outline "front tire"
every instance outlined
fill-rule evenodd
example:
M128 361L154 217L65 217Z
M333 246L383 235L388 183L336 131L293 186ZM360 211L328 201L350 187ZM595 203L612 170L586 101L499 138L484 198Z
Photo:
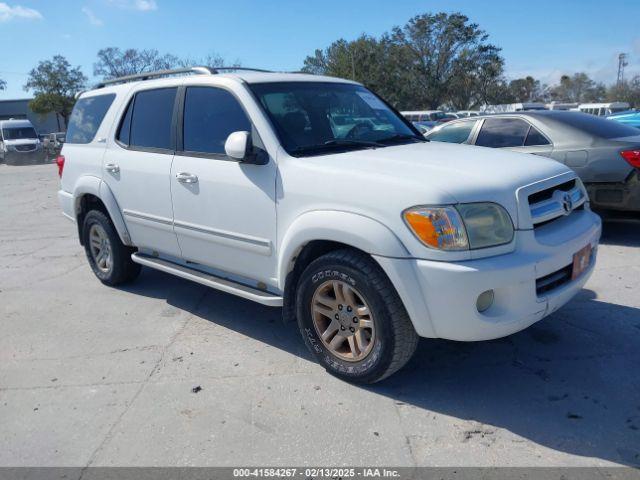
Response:
M85 252L90 266L98 279L104 284L113 286L134 280L139 275L141 266L131 260L131 254L136 250L122 243L116 230L108 216L101 211L91 210L85 216L82 229Z
M305 269L300 278L296 298L297 317L300 330L307 346L327 371L340 378L356 383L375 383L393 374L408 362L416 349L418 337L402 303L396 291L378 264L365 253L346 249L329 253L315 260Z

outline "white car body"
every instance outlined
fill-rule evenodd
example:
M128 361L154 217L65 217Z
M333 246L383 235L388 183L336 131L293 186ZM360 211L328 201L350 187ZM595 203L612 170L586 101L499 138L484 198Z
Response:
M441 143L411 144L301 158L291 157L282 147L267 116L247 87L251 82L349 82L333 78L296 74L239 73L166 78L109 86L84 93L81 98L115 93L115 98L93 140L86 144L65 143L62 152L66 159L59 197L64 214L75 222L85 194L93 195L103 202L124 244L186 267L194 262L224 277L270 293L268 297L222 285L215 287L274 307L285 303L287 277L302 249L312 241L337 242L366 252L381 266L398 293L419 336L471 341L496 338L516 332L547 316L569 301L585 284L595 265L595 254L583 275L541 295L536 295L536 281L572 264L575 253L590 244L595 252L601 232L600 218L589 210L585 189L572 171L558 162L516 153ZM225 88L239 100L261 138L269 158L265 165L250 165L226 160L138 151L123 148L114 138L122 115L134 91L177 85L196 85ZM516 230L511 242L503 246L467 251L443 251L427 248L403 222L402 211L417 205L453 205L464 202L495 202L507 209ZM542 204L544 217L533 218L528 195L574 180L575 210L559 213L555 196ZM488 310L480 314L475 304L479 294L493 288L496 300ZM176 178L186 174L197 176L197 188L183 184Z
M0 160L4 161L10 164L27 164L43 161L43 146L38 137L33 125L29 120L23 119L0 120ZM28 136L25 138L9 138L4 134L11 129L31 129L36 134L33 136Z
M606 103L582 103L577 106L577 110L585 113L592 114L598 116L606 116L611 114L628 110L630 108L630 104L626 102L608 102Z

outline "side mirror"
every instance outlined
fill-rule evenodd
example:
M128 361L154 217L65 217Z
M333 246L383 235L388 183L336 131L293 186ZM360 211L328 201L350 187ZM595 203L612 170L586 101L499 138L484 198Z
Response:
M250 132L245 131L236 131L229 135L225 143L225 152L227 156L244 163L262 165L268 163L268 158L265 152L259 149L254 148L253 145Z

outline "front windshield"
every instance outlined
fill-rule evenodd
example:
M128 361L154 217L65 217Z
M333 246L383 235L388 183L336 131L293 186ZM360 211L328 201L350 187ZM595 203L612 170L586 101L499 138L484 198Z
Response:
M296 156L312 155L363 148L375 148L388 146L393 144L423 141L422 136L410 127L403 118L392 110L374 94L362 86L350 84L322 82L276 82L249 85L273 123L283 146L289 154Z
M37 135L33 127L15 127L13 128L4 128L2 131L4 140L11 140L32 139L36 139Z

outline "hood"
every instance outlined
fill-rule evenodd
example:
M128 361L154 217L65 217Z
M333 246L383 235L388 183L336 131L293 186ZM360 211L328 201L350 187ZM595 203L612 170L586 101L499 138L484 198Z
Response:
M31 145L39 143L39 139L31 138L26 139L4 140L4 143L7 145L17 146L18 145Z
M516 191L520 187L571 172L566 166L554 160L539 156L481 147L434 142L427 142L292 159L296 170L304 170L305 176L312 175L323 190L323 194L335 199L335 206L341 201L347 201L352 205L359 202L363 213L384 216L399 212L414 205L436 205L478 202L495 202L506 208L517 226L518 212ZM388 211L371 212L375 209ZM381 195L385 201L380 202Z
M310 160L327 168L347 170L363 178L385 176L388 182L407 186L418 185L424 190L431 188L438 191L442 198L426 199L445 201L452 203L463 202L475 202L495 198L496 193L505 192L514 197L516 188L571 171L566 166L554 160L539 156L489 148L436 142L428 142L349 152L338 154L304 158L300 161Z

